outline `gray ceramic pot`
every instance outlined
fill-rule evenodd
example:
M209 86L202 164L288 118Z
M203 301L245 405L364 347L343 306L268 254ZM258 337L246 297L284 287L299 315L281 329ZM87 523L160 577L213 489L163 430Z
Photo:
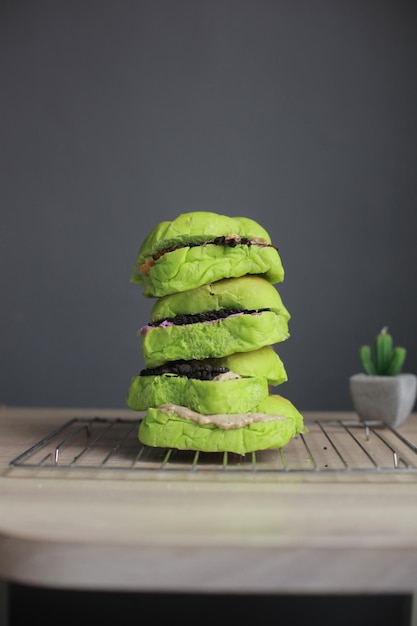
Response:
M416 400L417 388L417 376L413 374L399 374L395 376L375 376L359 373L350 377L349 382L350 394L354 408L361 419L365 421L379 421L396 428L406 421L413 409Z

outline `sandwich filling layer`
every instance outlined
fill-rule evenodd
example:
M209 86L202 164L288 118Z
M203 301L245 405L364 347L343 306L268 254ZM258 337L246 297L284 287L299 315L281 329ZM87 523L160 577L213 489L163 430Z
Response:
M183 361L179 360L174 362L169 362L158 367L154 368L146 368L140 371L140 376L152 376L171 375L202 380L208 380L215 381L228 380L236 378L240 378L239 374L232 372L229 368L222 366L218 366L198 361Z
M173 317L169 317L151 322L140 329L140 335L144 336L153 328L164 328L170 326L180 326L201 323L217 322L225 319L239 315L255 315L271 310L267 308L252 310L226 309L215 310L197 313L195 314L179 314Z
M205 415L192 410L186 407L169 403L158 406L158 410L170 415L174 414L184 419L193 421L201 425L211 424L221 429L225 430L242 428L254 423L285 420L287 419L284 415L269 414L261 412L254 412L243 414L224 414L220 413L216 414Z

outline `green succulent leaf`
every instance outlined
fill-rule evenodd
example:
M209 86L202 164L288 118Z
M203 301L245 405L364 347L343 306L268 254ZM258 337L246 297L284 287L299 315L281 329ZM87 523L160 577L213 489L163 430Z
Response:
M362 345L359 350L359 356L361 363L363 369L366 374L371 375L376 375L376 368L372 358L372 353L370 345Z
M385 373L389 376L394 376L400 373L402 369L406 356L406 349L402 347L396 347L393 351L391 359L387 369Z

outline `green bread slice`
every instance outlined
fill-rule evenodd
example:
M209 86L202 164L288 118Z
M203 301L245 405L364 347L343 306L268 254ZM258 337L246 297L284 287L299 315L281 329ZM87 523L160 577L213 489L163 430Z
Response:
M277 289L272 284L262 277L253 275L245 275L245 276L219 280L215 282L209 282L196 288L159 298L152 307L150 319L152 323L181 314L193 314L210 311L232 308L243 310L255 310L267 308L284 317L288 320L290 316Z
M156 376L137 376L132 378L127 397L127 405L134 410L145 410L151 407L157 407L166 403L184 406L203 414L230 413L245 413L251 410L267 397L269 391L267 379L262 377L237 378L228 380L210 381L189 378L167 374Z
M142 353L147 368L157 367L169 361L184 360L202 360L208 358L219 358L238 352L250 352L264 346L284 341L289 337L288 324L286 318L269 311L260 313L231 316L218 321L197 323L178 326L156 327L151 330L143 337L142 346Z
M296 435L305 431L303 416L290 401L278 395L270 395L257 407L256 412L264 413L272 416L271 421L256 421L242 427L223 429L211 423L201 424L193 420L179 416L175 411L182 409L173 405L166 405L162 407L148 409L139 427L138 438L144 445L163 448L173 448L181 450L192 450L206 452L230 452L242 455L259 450L283 448Z
M143 294L147 297L162 297L168 294L189 290L205 284L226 278L237 277L249 274L262 276L272 284L284 281L284 271L278 250L272 246L268 233L256 222L248 218L234 218L207 212L196 212L182 215L172 222L164 222L156 227L145 240L140 249L130 280L144 287ZM233 247L203 243L223 235L234 234L254 240L259 240L266 243L260 245L239 244ZM170 248L170 250L151 262L152 256ZM189 246L199 242L203 245Z

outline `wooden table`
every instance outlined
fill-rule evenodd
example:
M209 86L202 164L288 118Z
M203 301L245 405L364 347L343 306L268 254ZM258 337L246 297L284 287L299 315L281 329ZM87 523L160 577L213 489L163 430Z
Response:
M76 416L117 416L137 418L130 410L1 408L0 413L0 578L6 581L47 587L94 590L279 593L373 593L386 592L414 594L417 590L417 474L372 476L366 473L342 479L336 473L325 477L250 477L243 475L230 480L193 480L188 473L172 476L162 473L132 479L121 472L98 477L82 471L29 471L10 467L9 462L57 426ZM417 415L413 415L399 431L417 445ZM305 413L306 419L355 418L353 414Z

